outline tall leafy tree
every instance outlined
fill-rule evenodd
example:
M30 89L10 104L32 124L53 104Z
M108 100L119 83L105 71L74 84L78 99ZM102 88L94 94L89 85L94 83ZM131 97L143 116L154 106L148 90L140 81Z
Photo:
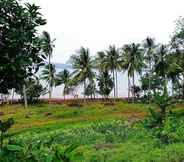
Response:
M43 51L48 57L48 65L50 78L49 76L50 80L49 78L50 85L49 83L50 86L52 85L51 81L52 83L52 73L51 69L52 71L51 67L52 69L51 64L51 59L53 51L53 48L56 46L54 45L55 39L52 40L50 34L46 31L43 32L43 38L42 36L43 42ZM49 88L49 99L51 99L52 87L50 87Z
M64 87L63 89L64 101L65 99L66 94L68 94L70 88L71 80L71 76L70 72L66 69L62 70L64 71L59 72L56 76L56 86L62 85L63 83Z
M46 56L40 52L42 47L42 39L38 35L37 29L41 26L46 24L46 20L42 18L40 11L40 7L33 4L28 3L24 4L17 0L4 0L0 2L0 54L1 52L0 59L0 93L6 93L12 88L16 89L19 87L24 85L26 79L32 76L38 71L40 66L43 65L44 60Z
M17 88L16 93L20 95L23 100L25 96L23 95L25 95L24 88L25 88L26 93L26 97L27 101L25 101L29 104L33 104L38 103L39 99L40 96L45 94L46 92L46 88L43 88L43 87L39 81L38 78L34 79L36 78L33 78L26 80L25 85L25 87L20 87L20 89L18 89Z
M131 86L135 87L135 72L141 73L142 71L143 65L144 67L143 56L143 50L141 48L140 44L131 43L133 44L128 44L123 47L123 59L122 68L127 71L128 75L128 78L132 77L132 81L133 85ZM134 103L135 96L134 89L133 92L133 101ZM130 85L128 85L128 90L129 88L128 92L129 90L130 92ZM131 84L130 83L130 81L128 81L128 84Z
M87 81L88 81L95 75L93 69L94 65L93 64L94 62L90 55L89 49L85 49L84 47L81 47L79 51L77 51L77 54L71 56L70 61L74 70L72 74L73 76L73 81L74 79L76 83L79 84L83 83L84 87L84 99L86 98L85 91L85 90L87 86Z
M55 86L56 80L56 72L55 65L51 64L48 64L44 66L46 67L42 70L41 77L42 80L45 80L48 85L49 89L49 98L53 97L52 96L53 87Z

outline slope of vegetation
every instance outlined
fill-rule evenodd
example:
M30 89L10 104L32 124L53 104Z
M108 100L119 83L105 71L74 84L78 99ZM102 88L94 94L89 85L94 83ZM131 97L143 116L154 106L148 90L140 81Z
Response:
M3 105L0 111L1 120L0 121L0 161L5 162L76 162L84 161L85 162L184 162L184 120L183 118L184 112L182 103L184 98L184 53L183 49L184 45L184 18L179 18L176 22L176 28L168 44L159 44L155 39L148 37L140 43L134 42L132 43L122 44L120 48L110 44L108 48L98 52L95 57L92 57L88 48L82 47L71 56L69 61L73 70L64 69L58 73L51 59L56 40L52 38L48 32L44 31L40 34L38 29L47 23L40 11L40 7L34 4L26 3L25 4L18 0L4 0L0 2L0 65L0 104ZM39 97L48 93L50 102L52 97L53 88L60 85L64 86L62 93L65 101L65 95L72 95L74 98L73 102L65 105L54 105L45 104L35 105L39 103ZM128 86L128 93L127 95L129 103L115 101L119 97L118 72L127 72ZM6 105L3 103L14 103L14 92L21 96L21 101L24 101L24 108L20 105ZM78 99L78 86L82 86L83 90L82 94L84 97L80 104ZM95 102L88 103L87 98L93 101L100 96L105 103ZM113 94L113 102L108 102L111 94ZM175 108L171 110L173 104L177 104ZM136 79L140 78L138 86ZM41 79L47 85L42 85ZM6 98L11 95L11 101ZM42 73L38 73L41 69Z
M2 159L6 162L6 158L13 156L15 158L11 161L37 161L41 162L48 161L52 161L56 154L56 150L59 150L61 157L69 157L69 161L76 161L95 162L99 161L114 162L123 162L121 161L132 162L163 162L184 161L184 156L183 152L184 146L184 121L182 118L184 112L182 104L176 106L173 110L173 112L175 119L167 119L164 130L166 135L168 134L169 141L166 142L160 138L153 132L147 130L143 119L148 116L148 110L147 105L141 104L130 104L123 102L119 102L114 105L106 105L99 103L88 104L81 107L69 107L66 105L43 105L31 106L27 109L22 108L20 105L3 107L1 111L4 112L3 119L11 117L15 118L15 124L10 130L8 135L5 141L8 142L7 138L9 138L9 145L6 146L9 151L4 154L7 156ZM11 148L12 144L16 148ZM156 109L156 105L152 107ZM68 154L66 150L70 150ZM177 117L177 122L174 121Z
M15 123L9 132L15 133L21 131L33 129L44 129L48 129L66 127L86 124L90 122L101 121L108 121L116 119L125 119L129 118L134 120L135 118L139 119L144 117L148 111L146 105L142 104L129 104L125 102L120 102L114 105L107 105L103 104L96 102L98 103L89 103L84 106L79 107L73 106L75 107L70 107L66 105L50 105L42 104L34 106L30 106L27 110L20 105L8 105L3 107L1 111L5 114L2 117L2 119L5 120L12 117L15 121Z

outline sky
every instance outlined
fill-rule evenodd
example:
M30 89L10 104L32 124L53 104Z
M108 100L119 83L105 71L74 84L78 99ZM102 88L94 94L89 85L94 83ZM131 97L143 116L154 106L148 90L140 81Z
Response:
M91 55L95 55L97 51L105 50L110 45L116 45L117 47L121 47L125 44L134 42L139 43L148 36L154 37L158 43L167 43L175 27L175 20L180 16L184 16L184 0L25 0L27 1L41 6L41 12L48 23L40 29L50 32L52 39L56 38L55 47L52 60L53 62L62 63L67 62L70 56L76 52L76 50L83 46L90 49Z

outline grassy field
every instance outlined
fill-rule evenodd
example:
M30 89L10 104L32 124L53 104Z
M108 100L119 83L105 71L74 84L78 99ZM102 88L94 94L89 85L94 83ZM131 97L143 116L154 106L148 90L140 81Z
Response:
M180 125L176 131L179 140L167 144L163 143L151 133L144 129L140 121L148 116L148 106L144 104L130 104L123 102L119 102L114 105L105 105L101 103L88 103L80 107L70 107L66 105L39 105L31 106L25 110L21 105L6 106L2 107L0 111L4 113L4 115L0 117L5 120L11 117L15 120L15 123L9 132L9 136L18 142L23 144L25 147L31 143L37 143L37 141L41 141L44 143L42 148L41 153L37 151L40 162L45 161L43 156L49 155L46 145L52 139L52 144L64 148L75 143L78 147L76 152L82 154L82 159L73 161L98 162L184 162L184 126ZM181 104L176 106L173 110L178 119L183 121L184 105Z
M8 105L3 107L0 111L4 113L2 119L14 118L15 122L14 126L10 130L11 133L20 133L20 132L36 130L37 128L44 131L45 129L49 130L61 128L76 127L83 126L81 125L86 125L92 122L104 121L121 120L127 119L132 120L142 118L147 114L147 106L142 104L137 104L133 105L120 102L114 105L106 105L99 103L89 103L84 106L80 107L70 107L66 105L50 105L42 104L34 106L30 106L26 109L20 105L16 105L10 106Z

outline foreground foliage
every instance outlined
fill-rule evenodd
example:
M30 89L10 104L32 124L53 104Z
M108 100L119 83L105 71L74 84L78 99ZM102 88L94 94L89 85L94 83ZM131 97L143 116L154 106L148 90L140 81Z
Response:
M117 103L117 105L108 106L92 105L94 104L78 108L66 108L57 106L50 106L54 113L57 109L56 115L62 116L62 120L73 120L72 125L68 122L63 125L61 124L56 125L56 123L49 127L31 128L25 131L22 131L15 135L10 129L9 139L5 140L6 144L1 152L0 161L7 162L11 161L14 162L53 162L57 161L68 162L83 162L81 161L90 162L167 162L176 162L184 160L184 155L183 151L184 147L184 121L182 117L183 112L181 108L174 109L172 114L168 115L166 119L163 127L155 127L151 129L145 124L150 123L151 117L148 116L146 119L132 117L124 118L118 118L113 115L113 111L126 114L128 110L133 114L135 114L141 111L146 111L146 105L134 105L123 103ZM29 109L43 115L44 112L48 112L49 108L45 107L41 108L37 107ZM23 120L32 120L32 123L38 119L34 114L33 117ZM75 119L84 117L83 115L87 117L81 121ZM92 114L97 120L90 119ZM99 116L99 112L103 116L104 120ZM109 113L113 118L107 118ZM53 117L45 116L47 120ZM20 122L20 119L16 119L15 124L16 128L16 120ZM177 106L182 107L182 104ZM129 109L125 108L129 106ZM74 111L79 113L73 113Z
M111 122L94 123L89 126L75 129L61 130L46 132L40 134L34 133L27 133L11 139L9 144L5 147L1 153L1 160L5 161L25 161L27 162L32 161L45 162L43 161L51 162L57 159L64 162L77 161L84 161L89 162L100 161L105 161L109 162L118 161L149 162L153 161L160 162L167 162L180 161L184 160L183 147L184 149L184 139L183 135L184 131L183 125L183 121L179 122L173 127L173 123L168 123L166 127L162 131L163 133L166 132L171 135L170 139L173 139L173 136L178 137L177 140L171 140L169 144L162 143L160 139L147 131L147 130L143 128L141 124L135 124L131 125L127 122L117 121L113 121ZM175 128L176 133L171 129Z

